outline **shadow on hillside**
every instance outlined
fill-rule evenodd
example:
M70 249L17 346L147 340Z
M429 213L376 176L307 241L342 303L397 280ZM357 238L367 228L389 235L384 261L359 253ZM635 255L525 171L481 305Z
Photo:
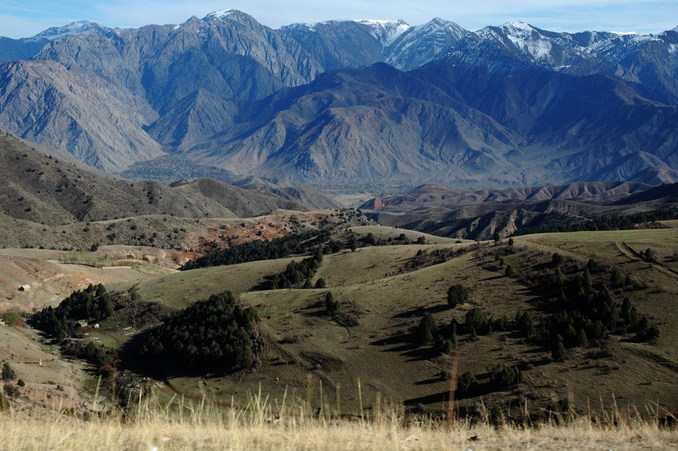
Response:
M382 347L391 346L396 346L386 349L382 349L382 352L410 353L417 350L418 346L414 344L414 336L410 333L400 333L387 338L374 341L369 344Z
M410 333L400 333L387 338L374 341L369 344L382 347L391 346L396 346L386 349L382 349L382 352L396 352L405 357L409 357L408 362L423 360L428 360L440 354L431 348L418 346L415 342L415 337Z
M433 394L409 399L404 401L405 406L417 406L421 404L425 405L430 404L439 403L443 403L448 402L450 398L449 391L445 391Z
M431 378L415 382L415 385L429 385L441 382L444 381L439 377L435 377Z
M444 403L448 402L450 398L449 393L449 389L441 392L410 399L404 401L405 406L412 406L425 405L437 403ZM485 396L497 390L497 389L490 381L480 384L473 389L463 393L456 391L454 398L457 400L461 400L481 396Z
M418 317L422 317L426 313L434 314L446 311L452 308L447 304L441 304L433 307L426 308L424 307L416 307L394 315L392 318L396 319L400 319Z

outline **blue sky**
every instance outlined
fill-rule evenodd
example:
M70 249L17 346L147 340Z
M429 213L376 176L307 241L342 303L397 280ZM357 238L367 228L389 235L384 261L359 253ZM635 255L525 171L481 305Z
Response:
M587 30L656 33L678 26L678 0L481 0L468 1L418 0L380 0L364 1L344 0L340 2L293 0L263 1L259 0L231 1L194 0L190 2L173 0L91 0L87 1L75 0L0 0L0 35L15 38L32 36L49 27L64 25L77 20L86 19L108 27L135 28L148 24L175 24L183 22L193 15L201 17L212 11L226 9L239 9L255 17L259 22L274 28L296 22L315 22L333 19L403 19L412 25L421 24L435 17L451 20L468 29L475 30L488 25L499 25L511 20L522 20L541 28L556 31L576 31Z

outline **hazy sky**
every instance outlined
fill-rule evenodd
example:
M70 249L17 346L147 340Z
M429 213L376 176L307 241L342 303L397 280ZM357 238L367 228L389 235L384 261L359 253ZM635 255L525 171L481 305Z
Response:
M64 25L80 19L86 19L108 27L135 28L149 24L179 24L194 16L202 17L215 10L236 9L246 12L265 25L276 28L282 25L299 22L309 23L333 19L403 19L412 25L421 24L435 17L451 20L468 29L475 30L488 25L499 25L511 20L522 20L541 28L556 31L576 31L587 30L656 33L678 26L678 0L477 0L473 1L415 0L380 0L364 1L344 0L340 2L301 0L280 0L276 1L246 0L216 1L206 0L70 0L0 0L0 35L16 38L32 36L49 27Z

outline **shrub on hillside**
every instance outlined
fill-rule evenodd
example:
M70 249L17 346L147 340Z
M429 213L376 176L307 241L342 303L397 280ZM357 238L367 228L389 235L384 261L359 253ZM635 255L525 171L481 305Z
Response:
M450 307L455 307L462 304L466 303L469 299L470 294L470 290L466 287L459 284L454 284L448 288L447 295L447 301Z
M9 397L15 397L19 396L20 392L19 388L15 385L5 384L3 388L4 393Z
M5 324L15 327L22 327L24 324L23 319L19 313L12 311L8 311L3 314L2 318Z
M324 301L325 309L328 315L335 315L339 310L341 305L339 301L335 300L331 292L327 292L325 296Z
M458 379L457 384L457 393L462 396L470 396L478 389L479 385L477 380L471 372L467 371L461 375Z
M3 381L10 381L16 378L16 374L13 368L6 362L5 362L2 367L1 373L1 377Z
M505 389L522 383L523 379L523 375L521 370L516 367L504 367L501 371L495 372L492 376L491 383L495 388L500 389Z

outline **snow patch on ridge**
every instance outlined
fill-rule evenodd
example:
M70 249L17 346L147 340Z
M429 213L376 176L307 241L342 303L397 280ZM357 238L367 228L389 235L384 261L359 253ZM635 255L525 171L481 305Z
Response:
M537 29L526 23L521 21L512 21L505 24L500 27L506 30L506 37L518 48L528 53L537 60L548 60L553 47L553 43L546 39L539 33Z
M401 19L396 21L388 20L358 19L353 22L368 26L372 29L372 35L381 41L383 45L388 45L394 41L401 35L408 30L411 26Z
M206 17L207 18L212 18L223 19L228 17L229 16L237 13L237 11L232 9L228 9L230 10L220 10L209 13Z
M31 39L44 39L53 40L72 35L83 33L91 29L101 28L98 24L85 20L81 20L61 27L51 27L32 37Z
M526 31L530 32L534 30L532 26L525 22L518 20L514 21L510 21L506 23L501 27L505 28L509 28L509 29Z

